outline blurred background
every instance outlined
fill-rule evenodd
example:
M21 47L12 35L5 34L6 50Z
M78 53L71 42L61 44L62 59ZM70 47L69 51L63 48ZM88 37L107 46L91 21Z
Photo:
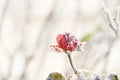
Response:
M102 0L104 1L98 0L0 0L0 80L45 80L49 73L54 72L59 72L67 76L73 74L72 68L71 67L68 61L66 54L62 53L58 53L51 50L49 47L50 44L56 44L56 37L59 33L68 32L72 33L76 35L80 41L86 41L86 45L84 47L85 52L76 52L72 55L74 62L78 69L85 69L96 72L105 73L113 72L119 74L120 76L120 42L119 38L115 35L113 30L110 28L108 20L106 16L102 10L101 9L101 2L104 2L107 7L109 8L113 15L114 17L114 12L119 5L120 5L120 1L118 0Z

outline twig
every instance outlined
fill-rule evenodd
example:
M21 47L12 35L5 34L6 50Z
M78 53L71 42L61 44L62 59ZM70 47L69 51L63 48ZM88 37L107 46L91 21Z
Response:
M71 66L74 72L74 74L78 76L79 80L81 80L81 78L79 74L80 74L78 70L77 72L77 69L76 69L74 64L73 63L72 59L71 54L70 55L67 51L66 53L67 55Z
M118 16L118 13L117 13L115 18L112 17L109 11L103 3L102 5L102 9L105 13L108 19L109 23L109 25L116 35L118 36L118 29L117 31L118 28L116 27L120 27L118 25L118 21L116 17Z
M120 8L120 7L118 7L115 12L115 22L117 26L116 32L117 31L118 32L120 26L119 19L119 12L118 12Z
M105 64L104 67L103 72L106 72L107 67L108 63L108 58L110 54L110 52L112 48L112 45L113 47L115 40L116 42L117 37L115 37L109 44L108 49L104 57L103 57L105 61L104 60Z
M78 72L75 67L74 65L70 54L68 54L68 58L72 68L75 74L78 74Z
M118 9L115 11L115 15L114 22L116 23L117 27L119 27L119 23L118 16L119 16Z

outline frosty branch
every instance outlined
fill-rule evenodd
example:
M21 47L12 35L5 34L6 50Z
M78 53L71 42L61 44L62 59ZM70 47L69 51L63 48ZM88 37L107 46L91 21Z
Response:
M119 15L118 10L120 9L118 8L115 12L115 17L112 16L110 10L109 12L109 8L108 10L104 3L102 3L102 9L106 15L107 19L108 19L109 25L116 35L117 36L119 36L119 30L120 24L118 19Z

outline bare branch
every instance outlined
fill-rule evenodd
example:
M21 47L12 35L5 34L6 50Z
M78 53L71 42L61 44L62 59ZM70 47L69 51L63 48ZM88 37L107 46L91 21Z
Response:
M70 55L67 51L66 53L67 55L71 66L74 72L74 74L78 76L79 80L81 80L80 74L78 70L77 72L77 69L76 69L74 64L73 63L72 59L71 54Z
M104 2L102 5L102 9L105 13L109 22L109 25L116 35L118 36L117 26L118 27L117 25L119 24L115 21L116 19L111 16L110 12L106 7L104 4ZM118 13L117 14L118 16Z
M120 7L118 7L115 12L115 22L117 26L116 32L117 31L118 32L120 26L119 19L119 11Z
M118 10L115 11L115 15L114 22L116 23L117 27L119 26L118 15L119 15Z

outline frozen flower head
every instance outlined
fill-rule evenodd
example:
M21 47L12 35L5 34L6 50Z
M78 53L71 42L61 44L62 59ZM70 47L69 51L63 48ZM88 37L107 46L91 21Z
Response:
M68 51L72 52L74 51L78 51L82 50L80 49L83 43L79 42L77 38L73 35L69 33L64 33L62 34L58 34L57 38L56 36L57 45L51 45L51 46L55 51L60 52L61 52L61 50L66 52Z

